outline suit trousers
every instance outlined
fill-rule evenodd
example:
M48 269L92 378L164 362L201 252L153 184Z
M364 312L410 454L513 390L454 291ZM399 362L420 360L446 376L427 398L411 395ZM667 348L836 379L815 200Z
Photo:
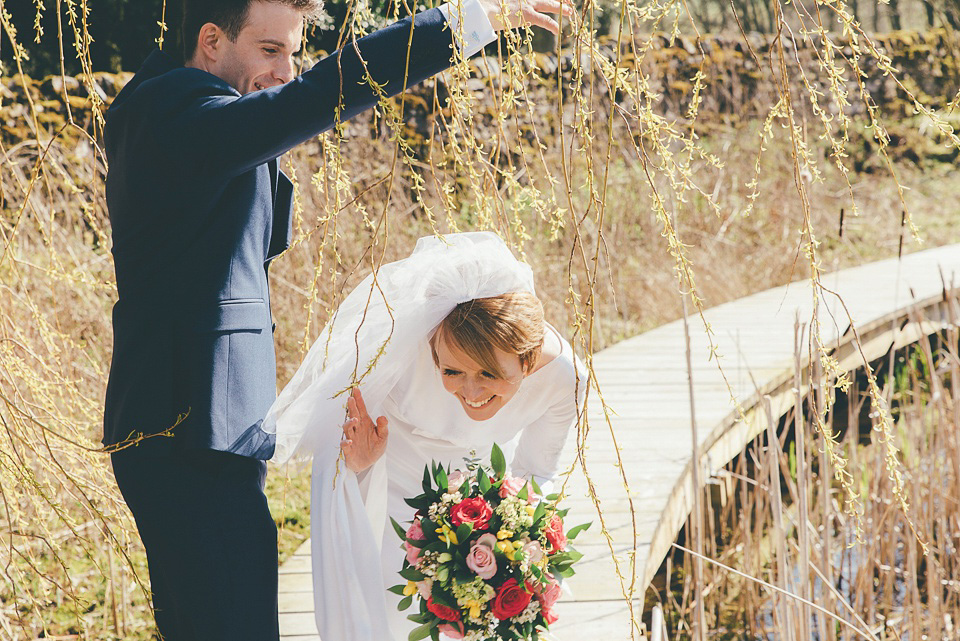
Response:
M181 450L171 438L156 437L112 454L113 470L122 494L133 515L146 550L157 626L164 641L275 641L279 640L277 589L277 531L263 492L267 468L263 461L214 450Z

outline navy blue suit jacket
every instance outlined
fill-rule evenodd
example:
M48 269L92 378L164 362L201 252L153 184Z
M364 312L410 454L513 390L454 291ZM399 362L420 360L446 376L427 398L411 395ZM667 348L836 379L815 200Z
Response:
M278 156L335 125L335 108L343 101L342 120L377 104L352 44L285 85L242 96L221 79L201 70L179 66L168 56L156 50L113 102L106 116L105 141L109 167L106 186L119 299L113 310L114 349L105 403L104 444L112 445L138 435L163 432L187 415L173 431L177 446L221 450L267 460L274 451L273 439L259 428L276 395L276 371L267 273L270 261L290 245L292 184L276 165ZM402 91L411 28L414 24L407 87L450 66L453 38L440 11L434 9L397 23L357 41L357 47L372 76L391 96Z

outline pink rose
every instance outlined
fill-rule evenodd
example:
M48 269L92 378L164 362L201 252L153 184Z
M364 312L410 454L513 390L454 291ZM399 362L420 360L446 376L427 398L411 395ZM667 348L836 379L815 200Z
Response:
M531 564L535 564L541 561L544 557L545 553L539 541L535 540L534 541L530 541L524 544L523 549L523 553Z
M511 476L507 476L502 482L499 492L500 498L505 498L508 496L515 496L527 483L525 479Z
M491 579L497 573L497 566L494 551L494 547L496 543L496 537L489 533L481 536L473 544L466 558L466 565L480 577L485 580Z
M465 474L459 470L454 470L448 477L448 488L451 492L455 490L462 486L466 478Z
M535 591L539 600L544 608L551 608L559 599L562 594L562 588L558 582L554 579L552 575L548 575L548 585L536 584Z
M523 478L508 476L503 480L499 490L499 495L502 499L508 496L516 496L525 486L527 489L527 499L528 503L533 504L537 501L537 497L530 482Z
M541 613L547 625L551 625L557 621L559 617L553 612L552 608L545 606L541 606Z
M554 605L559 599L562 594L562 589L559 583L555 580L553 576L548 574L548 583L545 585L538 583L534 585L534 592L541 605L541 613L545 621L548 625L554 623L558 618L552 609Z
M430 598L432 593L432 584L433 580L429 578L416 583L418 593L421 598L426 600Z
M566 547L567 539L563 530L563 523L560 517L554 514L551 518L546 527L544 533L549 543L548 554L554 554L559 551L563 551Z
M425 536L419 519L415 519L406 532L406 538L409 540L424 540ZM412 545L404 540L404 546L406 550L406 559L410 565L415 565L420 555L420 548Z
M462 524L468 524L472 525L474 530L482 530L488 527L490 518L493 516L493 509L487 501L480 497L465 499L453 506L450 511L450 517L454 526L458 526Z
M438 627L438 631L453 639L463 639L465 631L463 623L459 621L440 624Z

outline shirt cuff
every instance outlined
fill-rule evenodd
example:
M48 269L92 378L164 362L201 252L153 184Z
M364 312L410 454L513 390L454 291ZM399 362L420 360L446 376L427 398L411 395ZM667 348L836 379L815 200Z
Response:
M487 16L478 0L462 0L458 2L447 2L438 7L443 14L453 34L453 40L457 44L463 58L468 58L479 52L485 46L494 41L497 37Z

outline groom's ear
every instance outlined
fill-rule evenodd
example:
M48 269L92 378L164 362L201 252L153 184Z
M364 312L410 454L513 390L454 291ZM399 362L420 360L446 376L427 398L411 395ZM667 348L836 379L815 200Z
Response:
M227 37L221 28L212 22L208 22L201 27L198 34L198 39L196 53L202 54L206 58L212 61L218 61L221 55L223 40Z

